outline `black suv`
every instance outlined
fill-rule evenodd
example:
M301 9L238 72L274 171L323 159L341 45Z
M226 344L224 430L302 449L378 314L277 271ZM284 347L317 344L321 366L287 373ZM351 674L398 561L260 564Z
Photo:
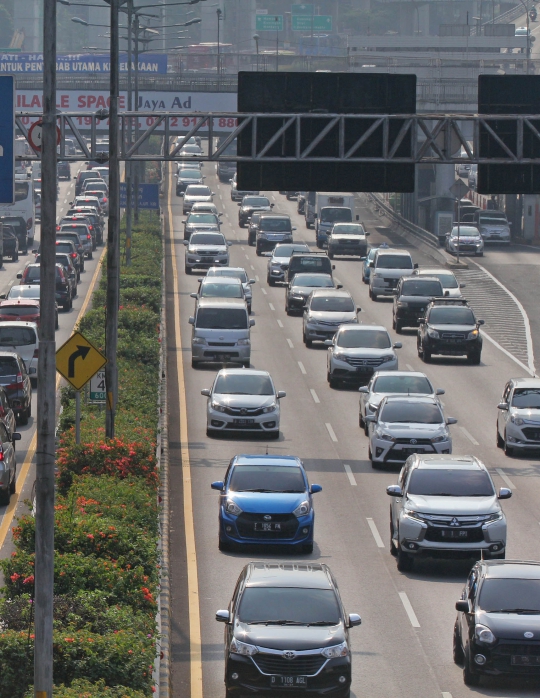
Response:
M328 256L325 252L314 252L306 253L302 252L296 253L294 251L290 258L287 272L286 281L290 282L297 273L323 273L331 275L336 266L332 264Z
M401 333L403 327L417 327L420 320L424 317L427 305L434 298L445 296L449 292L445 292L439 279L435 277L402 277L398 282L395 293L393 305L393 328L397 333Z
M256 242L257 231L260 219L262 212L258 211L254 211L251 216L248 222L248 246L254 246Z
M260 216L256 234L256 252L257 256L261 255L263 251L273 250L276 245L282 243L293 243L293 232L297 229L292 224L290 216L286 214L271 214L265 213Z
M28 251L28 242L26 222L23 217L17 216L3 216L0 220L3 224L11 226L18 239L19 245L19 253L25 255Z
M67 161L58 161L57 166L57 173L58 179L62 178L67 180L71 180L71 176L70 163Z
M335 698L349 698L351 679L351 652L348 629L361 623L360 615L345 613L336 582L327 565L318 563L272 562L251 562L245 566L238 580L228 610L217 610L216 620L225 623L225 677L226 695L230 698L248 693L258 693L283 695L284 690L295 694L299 690L306 691L311 696L317 695Z
M244 228L254 211L261 211L270 212L274 205L274 204L270 202L268 198L264 196L253 196L249 195L243 197L242 201L238 203L239 209L238 215L239 227Z
M335 288L340 289L343 285L335 283L331 274L313 273L301 273L296 275L287 284L285 292L285 311L288 316L294 313L302 314L309 296L314 289L321 288Z
M26 425L31 415L31 408L32 388L30 378L28 374L23 360L17 353L2 351L0 354L0 384L4 389L8 399L9 404L15 415L18 424L22 425ZM36 368L31 368L30 373L36 374Z
M453 657L456 664L463 666L463 677L465 685L478 686L482 675L499 676L540 677L540 563L533 561L503 560L483 560L476 563L470 572L460 600L456 604L457 616L454 628L453 647Z
M445 298L431 300L426 311L425 318L421 319L418 331L417 348L419 357L426 363L430 361L433 354L437 354L449 356L466 356L472 364L480 364L482 345L482 339L479 328L485 321L476 319L472 310L465 299Z

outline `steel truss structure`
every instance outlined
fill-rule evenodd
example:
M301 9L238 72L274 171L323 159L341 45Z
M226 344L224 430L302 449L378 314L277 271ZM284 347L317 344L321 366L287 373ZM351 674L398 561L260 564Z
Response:
M120 161L190 161L190 157L179 153L192 136L208 138L208 152L196 158L201 161L290 162L330 162L444 164L540 164L540 115L415 114L411 115L275 114L224 112L124 112L119 114L120 130ZM60 135L58 159L69 161L106 161L109 156L96 148L100 134L106 134L107 110L91 113L60 113L57 118ZM41 118L34 112L17 112L16 125L22 135L28 140L27 122ZM249 154L238 155L224 154L228 147L242 133L243 144L250 143ZM150 136L161 136L161 152L155 155L140 150L148 147ZM82 152L75 155L66 154L66 137L74 139ZM129 135L138 119L139 134L135 143L130 142ZM32 156L18 156L17 160L36 160L41 157L36 150ZM218 135L224 137L219 146L213 140ZM488 151L496 156L485 157Z

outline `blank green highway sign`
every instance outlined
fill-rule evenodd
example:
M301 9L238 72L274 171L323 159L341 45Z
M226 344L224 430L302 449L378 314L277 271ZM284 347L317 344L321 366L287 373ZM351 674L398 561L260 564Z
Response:
M297 31L312 31L332 31L332 17L325 15L293 15L291 16L292 22L292 30Z
M313 15L313 4L293 4L291 8L292 15Z
M256 31L283 31L283 15L256 15Z

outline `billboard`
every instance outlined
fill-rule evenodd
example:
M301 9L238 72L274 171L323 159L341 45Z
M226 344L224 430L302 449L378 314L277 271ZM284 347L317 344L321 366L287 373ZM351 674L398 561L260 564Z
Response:
M65 55L57 55L56 68L58 74L97 73L110 73L110 56L106 54L67 54ZM17 53L0 53L0 73L7 74L34 74L43 72L43 54ZM167 54L148 54L139 57L139 71L143 74L167 74ZM120 57L120 73L127 73L128 69L127 53L122 53ZM135 68L135 64L132 60L132 67Z

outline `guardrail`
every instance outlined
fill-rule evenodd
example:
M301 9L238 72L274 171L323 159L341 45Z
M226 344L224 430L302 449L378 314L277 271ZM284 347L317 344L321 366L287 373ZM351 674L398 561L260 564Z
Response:
M373 193L369 193L368 196L372 201L376 207L383 211L386 216L405 230L420 238L432 247L439 248L439 240L436 235L416 225L407 220L397 213L383 201L380 197Z

